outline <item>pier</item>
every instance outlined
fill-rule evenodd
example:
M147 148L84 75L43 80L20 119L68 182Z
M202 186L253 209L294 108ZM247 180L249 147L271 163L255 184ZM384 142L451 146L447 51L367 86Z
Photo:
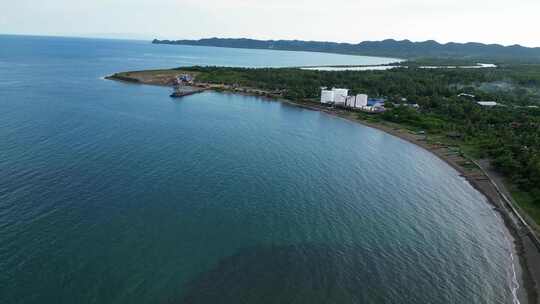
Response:
M206 90L205 88L199 88L193 87L194 79L192 75L188 74L180 74L182 75L177 75L174 81L175 85L174 88L174 92L169 97L175 98L179 98L195 94L202 92Z
M200 93L206 90L201 88L195 89L192 88L188 89L182 88L184 89L177 89L169 96L172 98L179 98L195 94Z

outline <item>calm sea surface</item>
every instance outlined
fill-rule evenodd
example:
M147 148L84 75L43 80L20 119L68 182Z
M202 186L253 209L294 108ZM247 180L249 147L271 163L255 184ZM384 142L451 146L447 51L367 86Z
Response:
M186 65L281 66L389 63L384 59L311 53L154 45L144 42L57 38L0 36L0 303L361 303L512 303L512 247L501 219L494 213L487 200L446 164L422 149L381 132L319 113L260 98L208 92L176 101L169 98L167 88L124 84L100 79L104 76L118 71Z

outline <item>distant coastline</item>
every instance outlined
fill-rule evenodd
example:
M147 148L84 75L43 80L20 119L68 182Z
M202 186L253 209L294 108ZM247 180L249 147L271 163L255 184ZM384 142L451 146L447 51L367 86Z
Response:
M403 61L391 64L379 65L355 65L321 66L313 66L297 67L305 70L328 71L366 71L387 70L397 68L408 68L407 64L412 62ZM417 68L424 69L470 69L491 68L495 68L498 66L494 64L477 63L474 65L443 65L437 66L421 65Z
M153 39L152 44L159 44L203 46L253 49L319 52L352 55L356 55L412 59L433 58L450 60L471 61L518 62L540 63L540 48L531 48L518 45L506 46L496 44L468 43L456 43L452 42L444 44L431 40L420 42L413 42L409 40L403 40L399 41L391 39L379 41L365 41L357 44L314 41L288 40L260 40L241 38L209 38L196 40L163 40Z

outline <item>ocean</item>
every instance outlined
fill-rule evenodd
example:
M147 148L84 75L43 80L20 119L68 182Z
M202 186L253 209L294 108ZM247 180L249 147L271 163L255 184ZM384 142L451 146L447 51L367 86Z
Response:
M167 88L128 84L106 80L102 77L119 71L198 65L261 67L386 64L392 59L313 53L181 46L153 45L148 42L50 37L0 36L0 304L55 303L491 303L512 303L514 268L512 239L494 208L453 169L425 150L380 131L321 113L258 97L208 92L173 101Z

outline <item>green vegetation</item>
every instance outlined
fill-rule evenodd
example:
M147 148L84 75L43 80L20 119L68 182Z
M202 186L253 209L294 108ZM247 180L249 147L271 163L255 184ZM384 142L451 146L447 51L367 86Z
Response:
M347 87L354 93L366 93L372 96L383 96L388 97L390 101L400 102L401 98L406 98L429 108L445 104L449 102L458 102L456 95L461 92L475 94L480 100L494 100L513 105L530 105L536 103L540 104L540 96L537 92L540 88L540 65L506 65L498 68L482 69L434 69L402 68L385 71L367 71L361 72L355 71L325 72L287 68L274 69L270 68L256 69L216 67L201 67L181 68L193 72L204 72L198 76L198 81L241 85L270 90L285 89L288 97L292 99L301 99L318 98L321 86ZM506 82L510 85L502 91L484 89L484 85L498 82Z
M321 86L350 88L353 93L366 93L373 97L385 97L390 105L385 113L377 116L370 115L368 119L386 121L399 124L413 130L426 131L432 138L458 145L470 155L480 158L488 157L516 188L516 198L523 202L522 206L540 222L540 109L529 106L540 105L540 98L537 93L540 86L540 65L506 65L498 68L482 69L434 69L402 68L384 71L366 71L327 72L293 69L260 69L205 67L182 68L182 70L198 73L197 80L202 82L219 83L257 88L270 91L281 90L285 98L298 101L318 101ZM471 98L457 96L463 92L475 95L477 100L495 100L504 106L490 108L481 107ZM503 82L509 85L502 91L484 90L484 84ZM420 109L404 106L405 103L419 104ZM367 114L360 114L364 120Z
M380 41L365 41L357 44L328 42L289 40L271 40L267 41L250 39L212 38L196 40L155 40L151 43L158 44L169 44L223 47L257 49L323 52L332 53L375 56L381 56L410 59L424 59L428 58L437 59L465 61L469 60L474 61L515 62L540 62L540 48L529 48L517 45L505 47L501 45L474 43L454 43L440 44L433 40L420 42L414 42L407 40L398 41L391 39Z
M540 208L538 207L537 198L534 197L534 194L527 192L516 190L511 191L512 198L518 202L520 206L536 223L540 223Z

